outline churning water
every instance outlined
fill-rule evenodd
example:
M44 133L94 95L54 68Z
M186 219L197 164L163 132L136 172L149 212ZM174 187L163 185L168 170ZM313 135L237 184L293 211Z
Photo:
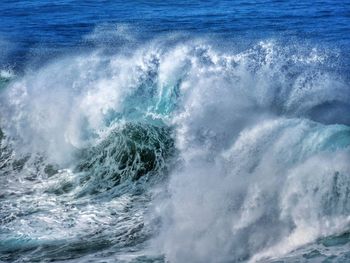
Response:
M0 262L302 262L349 262L350 255L350 67L348 50L350 42L350 4L345 1L312 1L307 4L297 4L292 1L261 1L171 2L128 1L123 2L57 1L36 1L1 2L0 63Z

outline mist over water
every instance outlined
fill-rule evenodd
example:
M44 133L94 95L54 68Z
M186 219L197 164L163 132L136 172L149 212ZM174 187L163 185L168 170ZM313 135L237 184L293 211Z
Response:
M173 11L158 17L152 4L138 4L128 19L122 14L131 8L128 3L115 8L122 23L113 23L105 18L83 30L73 18L64 21L73 27L65 33L79 32L79 37L61 41L59 30L47 31L52 25L33 26L32 31L42 34L42 47L26 42L12 43L13 34L0 34L0 47L6 46L0 54L0 160L0 262L326 262L345 262L349 261L350 187L350 114L349 59L346 48L346 2L341 11L327 2L317 6L309 17L338 25L332 36L327 26L313 28L319 35L313 39L306 17L306 7L298 6L302 11L299 18L306 26L296 24L295 29L302 29L299 36L284 19L292 11L285 2L285 13L278 18L254 15L251 24L276 25L263 36L252 29L243 30L247 14L259 6L240 3L233 7L223 0L212 17L208 15L208 7L192 4L194 29L187 28L185 11ZM59 4L49 8L44 2L37 1L29 10L39 4L42 11L35 20L53 7L52 24L59 23ZM237 26L220 24L220 16L227 24L235 10L241 10L239 24L243 31L239 33ZM279 8L268 1L265 14L277 12ZM137 12L146 15L136 25L130 20ZM88 17L93 13L89 7L82 5ZM5 11L9 23L11 15L9 4ZM157 9L168 10L171 6L158 4ZM178 21L171 28L166 19ZM275 33L286 28L291 28L283 34ZM208 25L204 24L202 16L208 17ZM48 39L59 46L50 47ZM43 31L54 33L51 39ZM246 32L256 32L249 39ZM303 41L301 36L309 36L309 41ZM154 27L146 26L153 21Z

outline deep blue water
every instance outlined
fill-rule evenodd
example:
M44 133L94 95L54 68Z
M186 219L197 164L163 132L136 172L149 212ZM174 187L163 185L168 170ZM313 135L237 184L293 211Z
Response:
M157 263L306 262L350 262L350 0L304 1L281 0L277 1L164 1L107 1L47 0L17 1L1 0L0 5L0 262L106 262Z
M0 4L1 21L0 40L5 43L0 58L11 64L21 65L34 56L42 56L49 57L64 50L80 49L94 44L84 40L84 36L94 30L97 26L114 27L121 24L126 24L132 27L132 31L142 32L140 38L150 38L160 34L172 33L178 31L198 35L209 34L221 39L247 42L256 39L274 37L286 40L295 39L308 42L321 43L341 48L347 50L350 42L350 1L345 0L313 1L298 2L292 1L178 1L52 1L37 0L29 1L11 1L3 0ZM111 45L119 45L118 40L107 36L103 41Z

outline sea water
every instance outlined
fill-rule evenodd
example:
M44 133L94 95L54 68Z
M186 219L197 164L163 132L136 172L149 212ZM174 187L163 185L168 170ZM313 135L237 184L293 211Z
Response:
M210 1L38 1L3 1L0 7L0 262L293 262L349 262L350 256L350 1L344 1Z

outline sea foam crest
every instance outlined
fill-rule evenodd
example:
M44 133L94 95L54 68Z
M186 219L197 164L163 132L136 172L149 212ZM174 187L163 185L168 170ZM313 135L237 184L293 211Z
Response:
M79 176L64 173L74 190L64 191L63 196L81 192L73 196L80 198L114 188L113 182L123 158L114 154L117 147L125 148L128 137L112 140L113 133L127 127L139 127L141 134L147 134L148 143L131 145L139 150L130 169L137 173L147 162L136 162L143 158L140 153L155 145L146 156L153 156L155 167L163 166L167 159L163 156L167 147L176 148L178 168L170 171L170 178L162 199L154 203L155 212L150 217L158 217L162 224L159 235L153 242L169 262L229 262L241 260L255 261L282 256L290 251L319 238L348 231L349 197L349 127L350 91L345 78L332 68L334 57L325 51L305 48L301 45L283 46L274 41L264 41L242 51L222 50L207 41L197 39L182 43L159 39L128 50L119 49L114 55L101 51L59 59L35 71L28 71L23 77L13 80L1 94L1 125L7 138L11 138L17 152L38 153L60 167L74 167L80 152L89 149L79 171L85 173L87 185L77 183ZM118 165L110 165L114 160ZM155 169L149 171L164 171Z

